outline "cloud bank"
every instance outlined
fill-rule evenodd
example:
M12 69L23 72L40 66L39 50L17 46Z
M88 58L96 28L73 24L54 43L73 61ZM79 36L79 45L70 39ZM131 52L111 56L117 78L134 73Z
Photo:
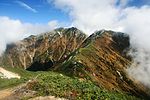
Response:
M4 52L6 48L6 44L17 41L26 37L32 34L34 35L44 32L51 30L57 27L58 26L58 22L55 20L48 22L49 23L45 25L41 24L38 24L24 23L19 20L10 19L9 17L1 16L0 17L0 54Z
M128 69L127 70L132 77L140 81L145 84L145 85L150 87L150 77L149 79L150 73L150 38L150 27L149 29L150 23L150 6L148 5L144 5L139 7L133 6L128 6L128 4L135 0L48 0L49 3L54 3L55 7L56 7L61 10L67 12L70 17L72 20L72 26L74 26L86 32L87 33L91 33L96 30L104 29L108 29L112 30L125 32L130 34L131 40L131 46L137 49L136 52L132 52L132 56L134 57L134 64ZM136 64L136 67L132 67L135 66ZM144 1L147 2L147 0Z

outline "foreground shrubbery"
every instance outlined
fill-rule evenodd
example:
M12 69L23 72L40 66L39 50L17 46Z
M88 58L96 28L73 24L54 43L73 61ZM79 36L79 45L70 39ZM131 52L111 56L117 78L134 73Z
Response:
M139 100L136 97L121 93L114 92L110 92L103 89L97 86L90 81L82 79L77 78L73 78L63 75L62 74L49 71L50 72L31 72L20 69L5 68L8 70L17 73L21 76L21 79L1 79L0 77L0 89L2 89L18 85L18 84L27 82L29 80L35 80L29 84L27 84L29 88L30 89L38 92L36 96L46 96L50 95L58 97L61 97L69 99L75 99L94 100Z
M81 80L77 78L71 78L67 76L65 76L61 74L52 72L47 72L49 73L43 73L38 76L36 80L36 84L34 81L34 84L32 88L33 90L38 91L38 95L41 96L53 95L57 97L63 97L69 99L76 99L93 100L121 100L137 100L137 98L133 96L125 95L127 94L119 93L109 92L101 88L100 88L92 83L92 82L81 79L83 80Z

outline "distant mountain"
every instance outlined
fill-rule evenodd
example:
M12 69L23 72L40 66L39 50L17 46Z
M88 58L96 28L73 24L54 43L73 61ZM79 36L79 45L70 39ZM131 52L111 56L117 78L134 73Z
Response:
M21 41L7 45L6 51L1 58L1 66L9 66L14 68L19 67L27 70L34 71L43 71L50 70L63 73L69 76L79 77L80 78L92 80L96 84L101 87L103 87L111 91L123 91L127 93L136 95L137 96L142 96L146 97L148 96L146 87L139 83L132 80L127 74L125 69L132 64L132 57L128 56L127 54L130 48L130 39L128 35L124 33L104 30L98 31L94 33L88 37L81 31L76 28L72 27L73 28L59 28L47 33L44 33L37 36L31 36Z

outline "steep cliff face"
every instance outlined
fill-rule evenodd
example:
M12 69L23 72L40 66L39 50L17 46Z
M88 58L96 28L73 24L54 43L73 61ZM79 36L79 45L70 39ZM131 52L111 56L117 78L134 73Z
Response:
M5 66L17 67L21 67L25 69L33 71L42 70L51 70L64 73L64 74L69 75L80 77L82 79L89 79L99 86L107 89L113 91L122 91L140 96L148 96L147 91L143 85L130 79L131 78L127 75L126 68L131 65L131 57L128 56L127 53L130 46L130 39L128 35L123 33L103 30L102 31L98 31L86 38L85 34L79 30L75 28L69 28L65 29L61 28L48 33L43 34L38 36L31 36L25 39L20 42L14 44L8 45L5 53L2 57L2 65Z
M78 49L84 40L85 40L86 36L84 33L77 29L73 27L73 28L64 29L62 28L57 29L51 32L42 34L38 36L31 36L17 43L11 44L8 45L6 51L1 59L3 60L1 61L3 66L17 67L21 67L25 69L32 66L34 69L32 70L36 70L40 69L42 70L46 70L48 69L47 66L50 66L46 64L54 65L52 63L58 62L62 60L62 61L71 53ZM37 68L38 69L34 68L35 67L37 67ZM42 67L38 68L40 66ZM31 71L32 69L32 68L30 69Z

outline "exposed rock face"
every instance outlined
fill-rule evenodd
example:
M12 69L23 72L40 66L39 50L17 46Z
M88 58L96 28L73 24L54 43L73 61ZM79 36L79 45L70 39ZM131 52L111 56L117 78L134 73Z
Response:
M98 31L91 35L87 39L85 34L79 30L75 28L69 28L65 29L61 28L48 33L43 34L39 36L31 36L17 43L9 45L8 46L6 51L2 58L2 65L6 66L17 67L21 67L25 69L36 71L37 70L46 70L48 69L62 72L68 75L73 75L77 76L81 78L86 78L90 79L94 82L100 86L110 90L120 91L124 91L128 93L132 93L139 96L147 96L146 90L144 86L137 82L132 81L127 74L125 70L127 67L131 65L131 60L126 54L130 44L128 35L123 33L103 30L102 31Z
M39 35L40 36L30 36L30 37L25 39L20 42L8 45L7 48L7 49L4 55L1 59L2 59L2 65L5 66L17 67L21 67L25 69L31 66L34 67L34 66L36 67L41 66L42 70L46 70L48 69L47 64L48 65L52 66L54 62L64 61L68 55L78 49L84 40L85 40L86 36L84 33L79 30L75 28L70 28L66 29L60 28L51 32ZM47 67L47 68L43 68L43 67Z

